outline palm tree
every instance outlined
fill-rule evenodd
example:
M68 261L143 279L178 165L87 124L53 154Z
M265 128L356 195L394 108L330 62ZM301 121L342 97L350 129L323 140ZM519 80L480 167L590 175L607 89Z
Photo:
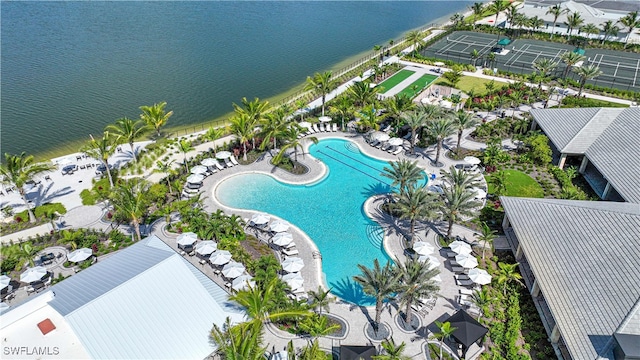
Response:
M470 52L470 56L473 62L473 65L474 67L477 66L477 61L481 56L480 52L476 49L474 49Z
M149 106L141 106L140 109L143 112L140 116L142 120L146 122L149 126L154 128L157 132L157 136L160 137L160 129L167 123L169 118L173 115L173 111L165 112L164 108L167 104L166 102L162 102Z
M493 245L493 241L497 236L496 231L495 231L490 228L486 222L483 222L480 224L481 228L481 232L478 236L478 240L481 245L482 243L482 260L485 261L485 254L486 246L488 243L492 249Z
M398 280L398 276L393 269L391 264L388 261L384 268L380 266L378 259L374 259L374 268L370 269L361 264L357 265L362 274L353 277L354 280L362 286L364 293L373 297L376 299L374 327L377 331L380 321L380 316L383 309L384 301L393 298Z
M493 0L489 6L490 11L495 13L496 14L494 23L494 27L497 27L498 21L499 13L503 11L507 8L507 6L504 1L500 0Z
M437 147L436 156L433 164L437 166L439 159L444 139L451 135L455 133L455 125L449 117L443 117L428 123L426 128L431 138L435 139L437 143Z
M309 299L312 307L315 309L317 309L319 314L322 315L323 309L329 313L329 304L336 299L330 296L331 289L326 291L319 285L317 291L310 290L307 293Z
M486 59L489 65L489 67L493 68L494 65L496 60L496 55L494 52L490 52L486 55ZM485 86L489 84L490 83L486 83Z
M472 9L474 22L473 23L473 27L475 30L476 23L478 19L478 17L482 15L484 11L484 3L480 2L476 2L470 6L471 11Z
M441 211L443 215L448 221L447 236L449 239L451 236L452 228L454 223L460 219L460 217L466 217L471 216L474 214L473 210L481 205L479 202L475 201L475 193L470 190L457 187L443 187L443 200L441 207Z
M334 79L331 71L327 71L323 73L315 73L313 77L307 77L306 83L305 90L317 91L321 94L322 102L322 117L325 113L325 103L326 95L333 91L337 87L339 83L339 79Z
M435 323L439 329L439 333L434 333L433 336L440 341L440 348L439 359L442 360L443 356L443 351L444 341L449 339L457 328L451 326L451 322L447 322L441 323L443 322L436 321Z
M287 115L282 108L279 108L267 114L266 114L260 122L261 130L259 134L264 140L259 149L264 150L268 145L270 139L273 139L273 150L277 149L277 139L283 135L288 126Z
M19 155L13 155L5 152L5 159L4 163L0 165L0 174L3 176L1 180L3 184L10 184L15 186L21 198L27 209L29 216L29 221L33 224L36 220L34 213L26 199L25 192L23 188L26 183L32 181L35 176L44 172L53 170L55 167L49 163L35 163L33 155L27 155L24 151Z
M297 360L331 360L332 356L324 352L320 347L318 340L316 338L312 343L308 344L300 349L300 353ZM295 360L295 356L293 352L289 352L290 356L288 360Z
M524 92L519 90L515 91L513 91L508 97L512 106L513 106L512 111L512 117L514 117L516 109L522 102L524 98Z
M344 128L345 119L350 119L353 115L353 103L349 97L345 96L341 96L333 101L329 108L330 108L330 112L331 111L339 116L341 120L341 130L344 131L345 127Z
M129 220L135 231L138 241L141 241L140 225L149 205L145 195L148 188L147 184L143 181L134 181L127 184L117 186L114 190L113 195L110 200L112 201L116 214L120 214Z
M479 290L473 292L470 297L470 301L480 309L477 319L479 321L481 317L488 305L492 303L493 298L486 287Z
M538 85L539 89L542 89L542 83L546 81L558 65L558 63L549 58L537 58L532 65L533 69L535 69L540 74L539 81Z
M400 125L400 121L402 116L406 113L415 109L416 105L408 95L404 94L398 94L394 96L389 98L384 101L384 105L386 109L387 113L387 118L391 118L396 120L395 125L396 129L398 129Z
M279 164L282 159L285 155L288 150L293 149L294 151L294 161L293 165L294 169L297 168L297 149L299 148L303 149L302 141L311 141L315 144L319 143L316 137L309 136L304 138L305 139L298 137L303 133L303 129L299 125L295 124L290 124L292 125L283 132L283 136L285 139L285 144L281 148L277 155L273 159L274 164Z
M505 194L508 186L510 184L508 180L508 173L502 170L495 172L491 175L489 179L489 183L493 185L494 189L494 195L500 196Z
M635 29L640 25L640 16L638 11L632 11L625 16L620 18L619 22L626 28L627 34L625 41L625 49L628 44L630 36Z
M268 101L262 101L258 98L254 98L251 102L244 97L241 100L241 106L233 103L234 111L237 115L246 115L251 121L253 126L261 121L263 117L270 109Z
M307 106L308 105L306 101L302 98L301 99L297 99L295 102L295 106L298 111L300 111L301 122L302 121L304 121L304 115L305 111L304 110Z
M242 113L234 116L229 119L230 125L229 124L230 131L243 146L243 158L245 162L247 159L247 149L246 145L248 141L252 139L254 135L254 122L251 118L247 113Z
M573 68L573 70L580 78L580 88L577 96L581 96L586 81L595 78L603 73L599 68L599 67L593 64L582 66L577 68Z
M463 190L469 190L474 188L480 185L481 174L470 173L462 169L456 169L453 165L449 167L449 171L441 171L442 179L444 183L450 187L455 187L459 188Z
M604 35L602 40L602 44L604 44L606 40L607 40L609 36L617 36L620 29L618 26L616 26L614 22L610 20L609 20L604 23L603 24L601 30L603 31Z
M419 47L425 44L424 39L424 34L417 30L413 30L415 31L409 31L405 36L406 40L412 47L412 53L415 55L419 49Z
M544 27L545 23L544 20L536 16L534 16L528 19L528 26L534 31L535 31L543 27Z
M522 274L518 273L516 269L519 264L518 263L512 264L508 264L500 262L498 264L499 269L495 278L498 285L503 285L503 294L506 295L507 285L514 282L523 285L522 280Z
M359 113L360 119L357 123L361 128L365 130L371 129L378 130L380 126L380 124L383 120L384 116L382 115L378 115L378 110L371 104L364 107Z
M513 3L510 3L506 9L507 11L506 13L507 19L509 23L509 29L513 29L513 25L515 25L516 19L517 18L519 14L517 6Z
M203 136L204 139L208 141L215 142L215 141L223 136L225 132L223 128L218 128L211 126ZM216 147L217 146L213 145L214 156L216 153Z
M111 189L114 186L108 161L109 157L115 152L118 141L117 137L110 136L109 131L104 131L102 138L96 139L90 134L90 141L80 150L87 155L101 161L105 166Z
M415 226L417 221L425 219L433 219L436 215L435 210L438 203L436 195L428 191L423 187L408 186L404 191L400 191L397 201L393 203L393 207L399 214L400 219L406 219L410 221L410 227L409 231L410 235L409 241L409 245L413 246L415 231Z
M426 125L427 123L427 119L423 112L417 111L408 113L402 117L403 122L410 127L411 131L411 137L410 144L412 153L415 153L415 145L417 137L417 133L418 129Z
M455 88L457 84L461 79L463 75L463 73L459 70L455 69L445 72L442 76L450 83L451 83L454 88Z
M478 121L474 114L469 113L461 110L456 113L452 118L453 125L458 131L456 150L457 155L459 155L461 139L463 134L464 130L472 127L477 125Z
M579 62L584 60L585 58L584 56L572 51L568 51L561 55L561 59L565 64L566 66L562 76L565 80L567 76L569 71L573 66Z
M105 129L106 131L110 131L119 138L122 142L126 142L130 145L134 161L137 162L137 155L134 148L134 144L135 140L141 137L144 133L150 129L150 126L141 119L134 121L134 120L126 118L117 119L115 123L108 125Z
M267 348L263 345L262 332L262 328L260 324L250 323L241 323L233 327L229 318L227 318L222 329L214 324L210 334L211 341L217 345L216 353L220 355L226 360L263 360Z
M382 341L381 346L384 350L385 354L376 355L372 356L372 359L377 360L409 360L412 358L403 354L405 350L406 346L405 341L397 345L396 344L392 337L390 339L386 339Z
M380 175L388 178L392 180L392 186L398 186L400 193L410 187L415 187L418 181L424 178L422 170L418 165L418 161L412 161L404 159L400 159L400 160L388 163L390 167L384 167L383 171Z
M160 160L156 162L156 167L155 172L157 172L168 175L165 178L168 186L169 193L171 194L173 193L171 184L168 174L169 176L171 174L173 170L172 165L175 161L176 160L164 161L164 162Z
M591 38L591 35L596 35L600 34L600 29L595 25L591 23L588 23L580 27L580 32L586 34L586 38L589 40L585 41L588 43Z
M567 39L571 36L573 29L578 28L584 23L584 19L581 16L580 12L577 11L567 15L567 19L564 23L568 28Z
M307 334L314 340L321 336L326 336L340 329L340 325L336 324L330 324L329 320L326 316L322 316L318 314L314 314L306 318L299 323L300 329Z
M551 36L550 38L552 39L555 32L556 25L558 20L560 16L568 11L568 9L563 9L560 4L555 4L557 5L552 6L547 10L546 14L550 14L554 17Z
M368 81L360 81L354 83L349 87L347 91L347 95L351 98L355 106L362 107L374 103L379 89L378 87L371 87Z
M190 171L189 168L187 158L187 153L194 150L194 147L193 147L191 142L185 139L178 141L178 148L183 154L183 160L185 168L187 173Z
M421 299L431 297L440 290L439 286L433 278L440 273L437 267L431 268L429 261L423 262L414 258L408 260L404 263L397 261L396 271L399 275L400 284L398 286L397 290L400 306L405 306L405 321L410 324L411 318L412 306L417 304Z

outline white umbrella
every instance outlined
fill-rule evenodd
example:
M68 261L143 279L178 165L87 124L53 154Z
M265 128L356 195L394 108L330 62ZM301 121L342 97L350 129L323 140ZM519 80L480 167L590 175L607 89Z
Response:
M460 255L456 255L455 259L458 264L464 268L470 269L475 268L478 264L478 263L475 257L470 254L458 254Z
M472 156L467 156L464 158L464 162L471 165L477 165L481 163L481 161L479 158Z
M269 216L265 214L259 214L261 213L257 214L254 214L251 219L251 223L252 222L257 225L260 225L268 223L270 220L270 216Z
M192 232L188 232L186 233L180 234L177 238L177 244L180 245L184 246L193 245L197 240L197 234L196 234Z
M468 276L473 282L481 285L485 285L491 283L492 277L488 273L486 270L476 268L472 268L474 269L469 270Z
M210 256L209 260L211 264L216 265L222 265L227 264L231 260L232 256L230 252L226 250L217 250Z
M305 128L309 128L311 127L311 123L304 121L297 124L300 125L298 126Z
M521 105L518 108L520 111L527 112L531 110L532 109L531 106L527 105L523 105L525 104Z
M377 137L378 140L382 142L388 141L390 138L389 134L383 133Z
M196 253L197 253L204 256L205 255L209 255L213 253L213 252L217 250L217 245L214 241L210 240L206 240L199 243L195 246Z
M223 267L222 273L225 277L231 279L236 278L243 274L244 273L246 269L244 265L240 263L233 261L234 262L230 262Z
M302 259L298 257L290 257L288 258L282 262L282 269L286 271L287 272L291 273L300 271L304 266L304 263Z
M228 151L221 151L217 153L216 156L217 159L225 159L230 158L232 154Z
M400 138L394 137L395 138L391 138L388 140L388 144L394 146L398 146L403 144L404 140Z
M292 234L291 233L283 232L279 232L271 239L272 243L279 246L284 247L290 245L293 240Z
M288 284L291 289L297 289L303 287L304 283L304 279L302 277L300 273L289 273L283 276L282 275L282 280L286 283Z
M245 274L238 277L233 280L232 284L232 288L237 291L243 290L247 289L248 286L254 287L255 283L250 275Z
M85 260L89 258L93 253L92 249L88 248L82 248L74 251L70 253L67 257L68 260L72 262L80 262Z
M432 268L437 267L441 265L441 263L438 259L433 256L429 255L423 255L418 258L419 261L424 262L428 260L429 262L430 268Z
M331 117L327 116L321 116L317 119L321 122L330 122L332 120Z
M456 240L449 245L452 251L458 254L470 254L472 250L469 244L466 243L461 241Z
M203 174L207 173L208 169L206 166L200 165L195 165L197 166L193 166L190 171L192 175L193 174Z
M434 62L434 65L437 66L443 66L446 64L442 62Z
M373 132L370 136L371 139L375 139L380 140L381 137L383 136L387 136L389 135L385 133L380 131L375 131L377 132Z
M9 286L10 282L11 282L11 278L5 275L1 275L0 278L0 290L2 290Z
M218 162L216 159L210 158L206 158L201 161L201 164L208 167L211 166L215 166Z
M187 177L187 182L193 184L197 184L201 183L204 179L204 176L200 174L193 174Z
M37 267L29 268L24 272L20 275L20 281L22 282L29 283L41 280L47 273L47 269L45 267L39 266L35 266Z
M290 226L288 222L277 220L270 224L270 230L276 232L284 232L288 230Z
M420 255L427 255L432 253L436 249L432 245L426 242L420 241L415 243L414 242L413 248L416 253Z

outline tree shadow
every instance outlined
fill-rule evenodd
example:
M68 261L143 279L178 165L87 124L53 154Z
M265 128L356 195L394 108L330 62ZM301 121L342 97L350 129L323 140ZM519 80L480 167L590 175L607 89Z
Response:
M350 310L360 306L356 304L375 304L375 299L372 297L364 293L362 288L359 284L352 280L348 278L344 278L336 282L329 284L334 294L353 305Z
M361 193L367 197L369 197L377 195L390 193L393 189L390 185L378 181L378 182L371 183L369 184L364 188L363 189Z
M55 191L50 191L54 183L50 183L46 186L41 185L43 184L38 185L36 192L32 191L26 194L25 197L28 201L32 201L38 206L47 203L51 202L57 197L67 195L75 191L74 189L69 186L59 189Z

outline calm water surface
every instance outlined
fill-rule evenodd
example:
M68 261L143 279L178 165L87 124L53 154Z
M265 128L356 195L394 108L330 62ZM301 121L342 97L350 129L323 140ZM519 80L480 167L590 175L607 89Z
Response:
M408 30L427 24L456 11L463 11L470 2L396 2L206 2L1 2L1 9L1 144L3 152L41 153L99 132L107 124L122 116L138 117L138 106L166 100L175 114L168 125L192 124L209 120L230 111L232 102L237 102L243 97L271 97L290 89L315 72L325 70L351 56L371 49L376 44L387 44L389 39L399 37Z

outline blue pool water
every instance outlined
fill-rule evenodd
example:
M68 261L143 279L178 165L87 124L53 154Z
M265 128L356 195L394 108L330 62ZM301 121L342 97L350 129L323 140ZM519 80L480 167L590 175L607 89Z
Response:
M327 176L314 184L306 185L293 185L280 182L265 174L244 174L235 176L221 183L217 188L216 196L224 204L231 207L261 211L279 216L302 229L316 244L323 256L323 271L328 285L334 294L345 300L361 305L373 305L375 300L363 294L360 286L352 280L352 276L360 274L357 264L362 264L370 268L376 258L383 264L391 260L384 250L382 243L383 229L365 215L363 206L366 199L376 194L387 193L391 190L391 180L379 175L388 163L363 155L354 143L340 139L326 139L310 147L309 151L311 155L325 163L329 169Z

